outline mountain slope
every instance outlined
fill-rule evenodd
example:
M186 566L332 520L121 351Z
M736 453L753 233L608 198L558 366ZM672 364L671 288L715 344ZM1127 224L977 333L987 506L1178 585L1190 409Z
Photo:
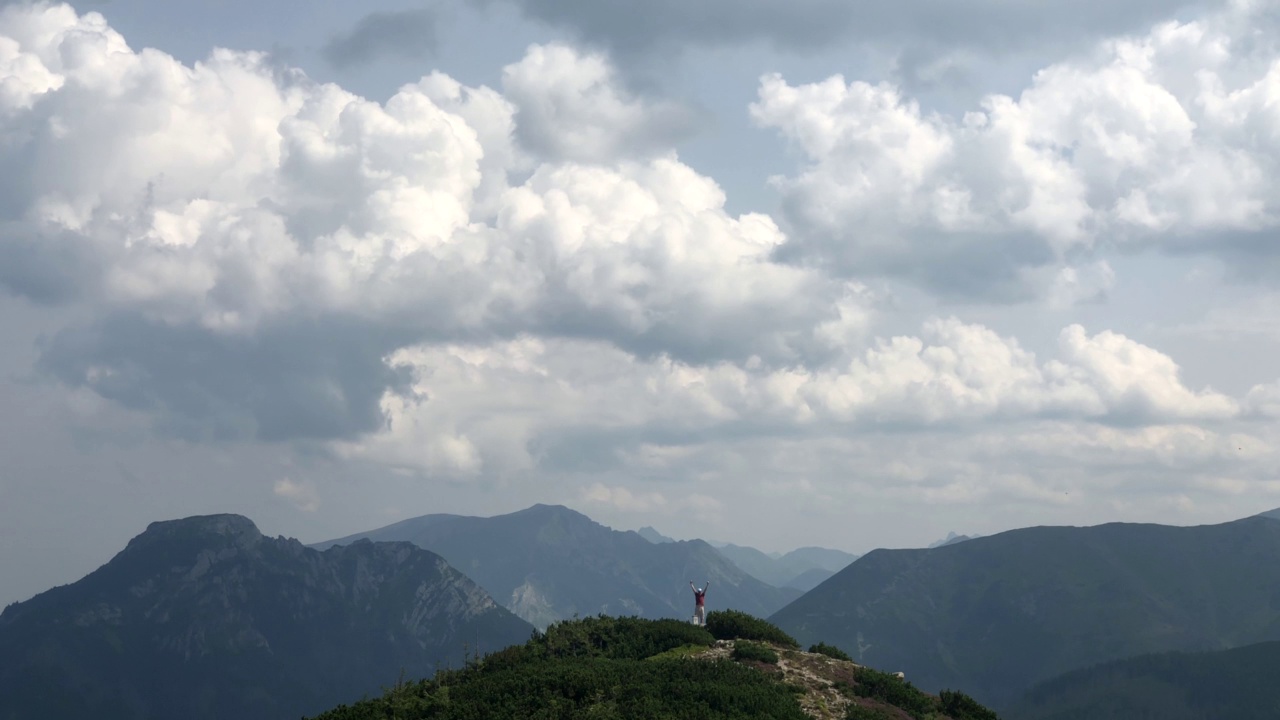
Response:
M1017 530L933 549L873 551L770 618L804 643L823 636L861 662L900 669L926 690L961 686L987 705L1005 706L1035 683L1079 667L1154 651L1219 649L1280 638L1280 522L1260 517L1218 525L1193 527L1115 524L1084 528L1042 527Z
M743 572L702 540L653 544L635 533L613 531L576 512L560 506L536 505L520 512L488 518L430 514L369 532L316 544L318 549L361 539L408 541L439 554L494 595L498 602L540 628L570 617L600 614L635 615L646 618L689 617L694 607L688 581L712 583L706 600L711 608L734 608L763 617L799 596L798 590L772 587Z
M292 540L265 538L246 517L220 514L152 524L107 564L75 583L52 589L0 613L0 718L62 717L127 718L289 718L358 698L393 683L402 670L415 675L430 675L438 663L462 664L466 647L492 650L523 641L533 630L438 556L407 544L362 543L321 553Z
M1005 716L1010 720L1140 720L1145 717L1166 720L1271 720L1280 716L1280 683L1276 683L1276 668L1280 666L1280 642L1267 642L1217 652L1152 654L1109 663L1069 673L1036 686Z

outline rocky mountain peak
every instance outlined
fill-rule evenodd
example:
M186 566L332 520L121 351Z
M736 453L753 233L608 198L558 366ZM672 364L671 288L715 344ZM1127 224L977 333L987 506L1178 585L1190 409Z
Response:
M216 514L150 523L144 532L133 539L128 545L142 547L158 543L171 543L175 541L196 541L221 545L228 545L241 549L250 549L261 543L264 537L254 523L246 517L235 514Z

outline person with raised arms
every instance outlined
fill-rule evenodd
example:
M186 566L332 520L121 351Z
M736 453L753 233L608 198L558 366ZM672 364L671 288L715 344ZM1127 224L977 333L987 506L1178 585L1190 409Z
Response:
M709 579L702 589L698 589L690 579L689 584L694 593L695 599L695 612L693 618L694 624L705 626L705 604L704 604L706 592L709 587Z

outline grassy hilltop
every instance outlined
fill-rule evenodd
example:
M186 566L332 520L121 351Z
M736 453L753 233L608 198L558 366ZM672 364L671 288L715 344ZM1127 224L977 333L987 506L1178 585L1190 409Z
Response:
M470 660L464 668L439 672L433 679L398 684L383 695L326 712L314 720L502 720L506 718L636 720L655 718L678 720L848 718L855 720L996 720L996 715L961 693L945 691L938 696L927 695L896 676L856 665L837 649L818 644L805 653L792 638L765 621L734 610L710 612L705 629L682 621L602 616L556 623L524 644Z

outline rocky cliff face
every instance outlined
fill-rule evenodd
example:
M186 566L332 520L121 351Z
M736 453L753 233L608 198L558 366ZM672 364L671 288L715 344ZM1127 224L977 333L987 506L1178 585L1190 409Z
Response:
M264 537L247 517L218 515L154 523L106 565L76 583L54 589L0 613L0 718L83 716L99 718L291 718L378 692L399 678L428 676L441 664L461 665L467 652L487 652L527 639L533 628L496 604L487 593L436 555L406 543L357 543L319 553L292 539Z

